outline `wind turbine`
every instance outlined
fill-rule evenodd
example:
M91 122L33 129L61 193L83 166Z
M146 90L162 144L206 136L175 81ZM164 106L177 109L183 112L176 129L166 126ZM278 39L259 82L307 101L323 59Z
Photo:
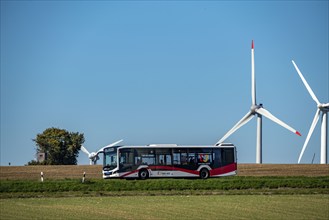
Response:
M90 165L96 165L98 159L99 159L98 155L99 153L103 153L104 149L105 148L114 146L123 141L124 140L120 140L116 142L115 142L100 149L96 152L91 152L91 153L83 146L81 146L81 150L86 154L87 154L89 159L90 159Z
M314 101L316 102L318 108L316 112L312 123L308 134L306 138L305 142L298 160L298 163L300 163L302 157L310 138L319 119L320 113L321 112L322 112L321 123L321 150L320 163L322 164L326 164L327 162L327 131L328 125L327 116L329 109L329 103L320 103L309 85L305 79L297 66L293 60L292 61L292 62L303 83Z
M301 134L297 131L277 118L264 108L262 104L257 105L256 100L256 86L255 77L254 54L254 43L252 40L251 51L251 92L252 104L249 112L222 137L216 144L217 146L221 143L237 130L241 127L247 123L256 115L257 117L257 132L256 155L256 163L258 164L262 163L262 116L264 116L269 119L298 135L301 136Z

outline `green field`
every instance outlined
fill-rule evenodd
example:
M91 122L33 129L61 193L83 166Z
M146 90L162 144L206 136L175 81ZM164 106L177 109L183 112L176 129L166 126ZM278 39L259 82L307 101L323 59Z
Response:
M44 182L27 180L4 180L0 181L0 198L47 197L84 196L107 196L140 195L194 195L225 194L318 194L329 194L329 176L311 177L236 177L216 178L206 180L194 179L149 179L144 181L138 180L103 180L91 179L82 184L80 179L52 180L48 180Z
M146 196L100 197L48 198L0 199L1 219L329 219L329 194L325 195L220 195L192 196Z

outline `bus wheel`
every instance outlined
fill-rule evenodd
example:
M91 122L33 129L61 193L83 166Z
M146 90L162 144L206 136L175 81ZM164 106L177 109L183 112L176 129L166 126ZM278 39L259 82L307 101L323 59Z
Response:
M204 168L203 167L200 171L200 175L199 173L201 179L207 179L209 177L209 173L208 169Z
M143 180L147 179L149 176L149 174L147 170L145 169L143 169L139 171L139 178Z

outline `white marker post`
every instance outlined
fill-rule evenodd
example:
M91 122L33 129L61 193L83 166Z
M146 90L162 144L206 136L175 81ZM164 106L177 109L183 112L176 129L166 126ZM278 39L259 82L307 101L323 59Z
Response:
M85 176L86 172L83 173L82 183L84 183L85 179Z
M43 172L41 172L41 182L44 182Z

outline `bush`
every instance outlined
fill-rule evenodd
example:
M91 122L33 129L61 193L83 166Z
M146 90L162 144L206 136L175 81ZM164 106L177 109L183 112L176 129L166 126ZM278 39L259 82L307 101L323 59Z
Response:
M30 165L48 165L50 164L46 161L39 162L35 160L32 160L27 163L28 167Z

